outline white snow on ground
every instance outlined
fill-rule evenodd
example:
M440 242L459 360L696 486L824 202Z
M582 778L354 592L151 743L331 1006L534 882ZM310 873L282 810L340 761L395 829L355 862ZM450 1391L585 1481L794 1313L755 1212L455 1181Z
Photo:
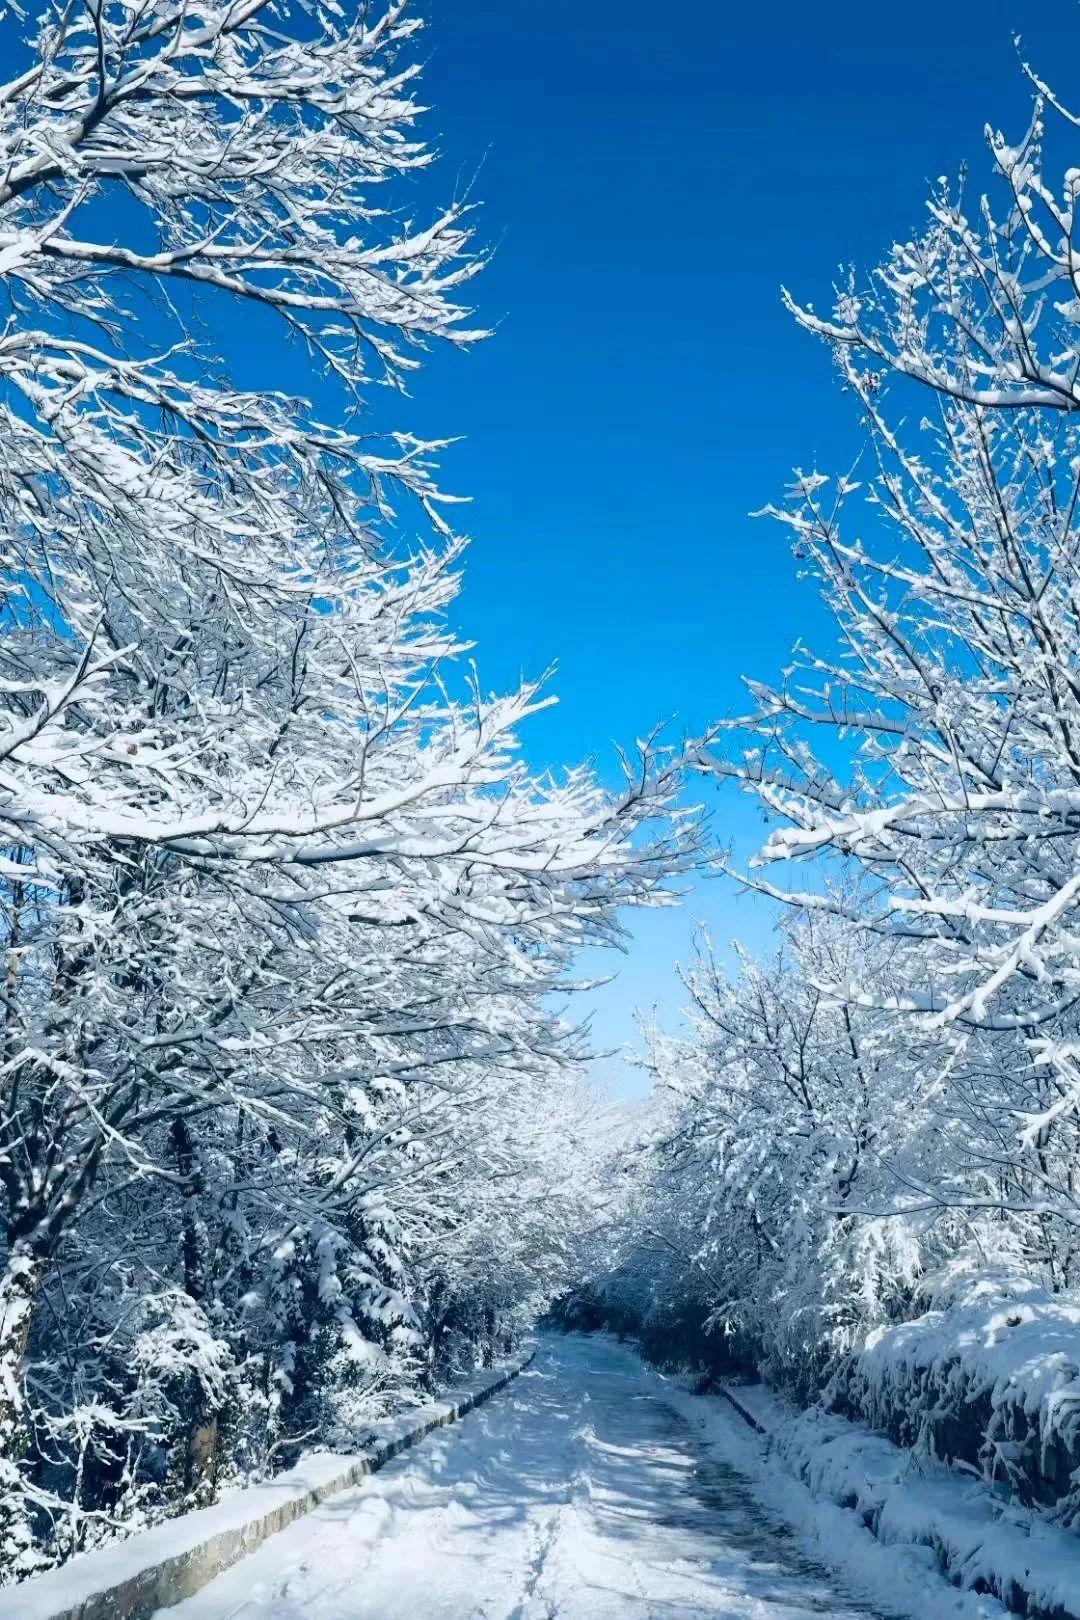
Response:
M54 1620L57 1615L83 1612L112 1598L123 1607L126 1588L137 1587L142 1601L169 1595L174 1565L200 1570L215 1548L219 1565L230 1562L225 1549L259 1545L268 1532L266 1524L309 1513L313 1496L325 1498L346 1488L350 1479L380 1466L387 1455L411 1445L429 1429L458 1417L514 1372L524 1358L514 1358L459 1381L437 1399L405 1409L370 1426L362 1449L348 1455L320 1452L308 1453L300 1465L260 1484L226 1490L213 1506L178 1516L131 1537L91 1550L22 1584L0 1590L0 1620Z
M454 1427L440 1431L361 1486L331 1499L159 1620L647 1620L870 1620L907 1613L924 1620L1002 1616L1001 1606L958 1593L911 1554L883 1548L849 1515L830 1507L839 1538L828 1560L844 1566L858 1533L856 1568L849 1576L829 1575L804 1545L746 1479L761 1467L761 1447L740 1418L718 1400L693 1397L643 1365L633 1352L601 1337L545 1338L533 1366L502 1394ZM789 1479L776 1500L783 1511L816 1528L805 1489Z
M877 1538L891 1546L934 1551L960 1585L971 1587L977 1582L1008 1595L1014 1590L1027 1595L1045 1612L1059 1611L1080 1617L1080 1539L1034 1512L998 1496L983 1480L957 1472L929 1457L919 1455L837 1415L814 1409L804 1412L763 1386L733 1388L732 1396L761 1424L771 1438L766 1474L773 1480L778 1459L809 1486L815 1499L825 1498L816 1511L828 1513L828 1504L853 1504L857 1514L871 1517Z
M801 1458L792 1452L789 1444L805 1415L762 1386L739 1387L733 1391L741 1406L764 1427L765 1435L756 1434L720 1395L694 1396L678 1380L666 1381L666 1397L695 1429L714 1455L721 1455L751 1483L760 1504L797 1531L802 1548L888 1612L923 1620L1006 1620L1011 1612L992 1597L953 1588L941 1573L935 1554L914 1535L878 1538L864 1525L859 1512L838 1503L856 1496L872 1482L855 1478L856 1467L846 1479L846 1491L831 1499L831 1483L810 1471L805 1475L815 1487L812 1491L792 1470L801 1471ZM890 1443L860 1430L869 1448ZM898 1520L903 1497L898 1491L894 1505Z

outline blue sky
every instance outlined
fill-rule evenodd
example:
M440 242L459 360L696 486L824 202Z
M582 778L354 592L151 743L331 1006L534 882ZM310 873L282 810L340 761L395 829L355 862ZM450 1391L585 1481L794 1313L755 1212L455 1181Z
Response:
M599 0L578 8L431 0L424 87L448 178L474 179L495 261L476 286L479 309L499 333L467 357L445 356L415 390L421 427L466 435L447 460L450 485L474 496L464 521L474 538L457 619L476 642L484 680L498 685L557 661L558 708L532 725L528 751L540 762L599 755L666 715L693 726L739 706L741 675L775 676L796 637L828 634L811 585L798 582L781 534L747 514L778 494L794 464L839 468L859 442L848 403L833 382L826 352L792 325L779 304L779 282L823 306L841 263L869 266L921 219L927 183L969 158L977 184L988 173L981 136L986 121L1018 131L1030 105L1011 40L1021 30L1026 53L1049 74L1076 56L1080 17L1070 0L911 0L902 9L842 0L732 7L689 0L667 11L639 0ZM655 1002L670 1024L681 1002L672 962L687 955L696 918L705 919L719 944L736 935L761 948L771 925L758 903L716 879L695 889L683 910L644 918L615 985L596 996L596 1035L611 1045L633 1038L633 1006ZM716 829L749 851L761 824L748 800L714 794ZM615 1064L620 1087L637 1081Z

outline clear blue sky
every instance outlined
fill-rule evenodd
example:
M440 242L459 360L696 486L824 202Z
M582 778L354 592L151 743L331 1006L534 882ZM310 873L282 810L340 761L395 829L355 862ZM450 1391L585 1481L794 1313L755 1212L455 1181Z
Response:
M1050 76L1078 59L1080 15L1073 0L910 0L901 8L848 0L732 6L695 0L664 8L637 0L599 0L573 7L494 0L414 0L430 22L421 38L428 131L444 155L419 192L443 196L468 184L484 206L477 224L495 259L474 287L481 317L498 335L469 354L440 354L415 382L413 402L394 402L393 426L465 438L445 458L445 483L474 499L463 520L473 538L457 619L475 642L483 684L501 687L556 662L560 707L534 721L524 740L537 765L595 756L609 770L613 738L630 741L662 717L693 728L740 705L740 675L775 676L796 638L828 633L810 585L798 583L781 535L747 514L778 494L794 464L836 470L857 445L856 428L823 349L795 329L779 305L779 282L822 306L841 262L868 266L921 219L927 182L970 158L977 183L988 173L981 135L987 119L1015 132L1027 118L1028 98L1011 41L1018 28L1035 63ZM672 963L687 955L695 917L707 919L719 944L736 935L761 946L770 923L758 905L716 880L698 887L684 911L644 918L616 985L595 996L597 1037L614 1045L633 1037L633 1006L657 1001L670 1021L681 1002ZM259 380L306 388L272 330L250 321L237 336ZM748 853L761 825L748 800L715 795L716 827ZM14 25L0 24L0 57Z
M1048 75L1078 58L1080 14L1071 0L914 0L899 8L849 0L733 6L690 0L669 8L617 0L570 8L472 0L430 0L425 88L447 169L475 182L496 260L475 287L484 318L499 322L498 336L465 359L452 355L416 388L422 425L467 436L449 457L450 482L475 497L465 523L474 537L458 619L477 642L482 674L494 684L557 661L560 707L533 726L529 749L541 761L600 755L664 715L695 725L740 704L740 675L775 676L796 637L827 633L811 585L798 583L781 534L747 514L778 494L793 464L837 469L857 441L849 405L833 382L826 352L794 328L779 304L779 282L823 306L840 263L868 266L922 218L927 183L969 158L977 185L988 173L981 134L986 121L1019 131L1030 107L1011 39L1022 30L1025 50ZM617 984L597 997L596 1034L613 1045L633 1037L633 1005L656 1001L670 1023L681 1002L671 963L688 952L695 917L706 918L719 944L735 934L761 946L770 925L756 903L715 880L692 895L684 912L645 918ZM749 850L760 824L747 800L715 796L717 826Z
M532 728L540 757L579 757L675 711L696 723L736 702L740 673L774 673L811 609L776 532L746 515L779 492L793 463L835 463L854 442L850 408L833 383L827 353L794 327L779 305L779 282L823 304L840 261L869 265L921 218L927 181L971 157L977 178L986 171L981 130L987 119L1018 129L1029 106L1010 38L1020 22L1047 71L1078 52L1080 15L1072 0L913 0L899 9L841 0L732 7L691 0L666 9L637 0L595 0L583 7L499 4L491 0L416 0L427 12L425 92L447 182L473 179L494 261L474 287L482 317L500 325L496 337L467 356L446 356L417 382L414 416L426 428L466 435L446 459L448 483L475 498L463 519L474 537L459 618L478 641L482 673L495 683L559 660L560 710Z

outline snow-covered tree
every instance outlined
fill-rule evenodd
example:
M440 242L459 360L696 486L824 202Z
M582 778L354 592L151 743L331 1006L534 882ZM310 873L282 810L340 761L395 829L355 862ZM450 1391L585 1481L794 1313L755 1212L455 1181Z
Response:
M1031 125L1019 147L988 137L1003 199L972 199L943 185L934 191L923 234L898 245L866 285L850 276L828 318L790 302L799 322L830 344L842 381L860 405L869 438L859 464L837 479L800 472L777 515L789 526L806 570L818 579L838 632L836 652L797 658L779 688L753 683L755 745L744 758L719 760L715 770L744 784L782 824L764 845L760 865L809 863L832 872L833 882L786 885L784 896L807 911L830 911L860 930L904 946L902 970L876 987L854 966L832 989L849 1005L883 1010L949 1036L946 1084L963 1132L972 1177L961 1206L998 1215L1054 1287L1075 1282L1080 1089L1077 1047L1080 753L1077 496L1080 491L1076 325L1079 287L1072 244L1077 172L1070 168L1056 191L1041 170L1045 92L1040 91ZM850 903L852 866L864 875L856 903ZM912 1190L914 1203L934 1203L938 1189Z
M461 202L410 223L395 184L426 167L407 48L419 25L402 3L309 13L271 0L105 1L42 14L0 94L0 513L3 634L0 676L0 884L6 948L0 1136L6 1271L0 1284L0 1456L7 1569L17 1573L100 1532L101 1524L207 1498L227 1468L268 1467L318 1433L344 1432L438 1367L448 1289L467 1344L489 1339L555 1288L570 1199L558 1153L585 1043L552 1009L581 945L621 941L620 907L656 901L697 850L696 818L670 812L682 761L652 739L626 759L623 789L604 792L586 770L531 775L518 753L517 730L548 698L536 685L493 698L459 668L462 648L445 621L460 555L433 472L436 452L394 419L425 344L477 339L462 291L479 266ZM291 343L292 373L326 408L249 378L231 335L246 320L268 345ZM508 1246L493 1241L515 1186L531 1214ZM428 534L409 545L402 502Z
M633 1185L619 1279L608 1287L609 1297L623 1295L635 1269L651 1277L643 1315L681 1323L687 1341L669 1340L670 1354L717 1363L726 1356L761 1365L806 1396L872 1328L903 1309L919 1273L956 1238L929 1218L897 1219L902 1182L935 1169L939 1130L919 1082L936 1057L933 1040L899 1040L893 1020L836 1001L824 987L845 968L855 938L826 917L793 924L777 958L766 966L742 955L733 976L723 971L705 940L684 980L690 1000L689 1026L677 1038L650 1031L646 1057L656 1090L647 1129L629 1158ZM870 981L883 983L895 969L894 955L879 948Z

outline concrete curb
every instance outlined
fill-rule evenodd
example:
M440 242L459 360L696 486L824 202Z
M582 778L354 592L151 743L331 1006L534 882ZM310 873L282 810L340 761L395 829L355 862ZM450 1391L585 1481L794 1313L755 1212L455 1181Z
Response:
M764 1435L768 1432L760 1421L724 1386L718 1384L715 1389L738 1413L750 1427L760 1434Z
M266 1483L232 1493L214 1506L173 1519L116 1544L77 1557L69 1563L0 1593L0 1620L149 1620L158 1610L181 1602L286 1526L334 1494L351 1487L439 1427L457 1420L504 1388L532 1362L534 1350L478 1377L441 1399L373 1426L373 1440L362 1453L349 1455L315 1453L296 1468Z

